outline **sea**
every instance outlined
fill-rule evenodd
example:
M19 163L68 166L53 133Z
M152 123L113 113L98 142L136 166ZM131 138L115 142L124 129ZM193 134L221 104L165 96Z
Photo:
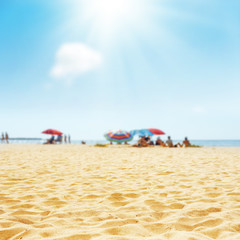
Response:
M192 140L190 139L191 144L200 146L209 147L240 147L240 139L238 140ZM10 138L9 143L14 144L43 144L46 140L47 139L35 138ZM83 140L89 145L101 144L105 144L109 143L109 142L103 139L99 139L101 140ZM82 144L82 140L72 140L71 144ZM182 140L174 140L173 138L173 143L175 144L179 142L180 142L181 144ZM137 140L134 140L129 143L132 144L133 144L137 142Z

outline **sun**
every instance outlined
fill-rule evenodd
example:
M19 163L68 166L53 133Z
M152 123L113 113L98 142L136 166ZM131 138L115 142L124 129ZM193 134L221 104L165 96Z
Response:
M131 14L131 12L133 9L133 2L132 2L128 0L102 0L90 0L89 4L88 2L90 8L87 10L93 13L96 17L97 18L104 21L111 21L117 20L125 16L125 17L129 14Z
M90 20L95 26L97 28L103 32L111 34L110 33L120 28L127 28L128 25L132 25L141 19L144 11L145 0L84 0L83 2L82 0L84 12L86 19Z
M98 48L111 52L111 49L118 45L123 45L127 43L132 44L141 33L144 38L150 30L149 27L150 25L152 30L154 20L153 13L155 13L155 0L61 0L66 2L66 6L70 9L67 13L66 29L73 35L86 38L83 41L93 44Z

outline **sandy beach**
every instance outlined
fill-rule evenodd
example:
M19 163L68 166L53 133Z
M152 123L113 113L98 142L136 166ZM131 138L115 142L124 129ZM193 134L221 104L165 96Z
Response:
M0 240L34 240L38 239L71 240L81 239L86 240L141 240L145 239L158 240L174 239L179 240L208 240L212 239L233 240L240 240L240 148L205 147L201 148L176 148L172 149L156 147L140 148L135 148L128 146L111 146L104 148L91 146L71 145L0 145Z

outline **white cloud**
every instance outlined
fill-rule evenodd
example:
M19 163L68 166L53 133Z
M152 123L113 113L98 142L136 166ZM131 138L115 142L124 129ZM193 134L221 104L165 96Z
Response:
M55 64L51 70L50 75L51 73L51 76L57 79L65 81L70 82L80 75L86 72L88 72L92 70L97 68L102 62L102 57L100 53L96 51L81 43L64 43L58 50L56 54L56 60Z

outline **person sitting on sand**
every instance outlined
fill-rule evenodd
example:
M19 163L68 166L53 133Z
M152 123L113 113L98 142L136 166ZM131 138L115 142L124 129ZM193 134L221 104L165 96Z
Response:
M48 141L43 144L54 144L55 143L54 134L50 139L46 140Z
M149 145L153 146L154 144L154 142L150 140L149 143Z
M155 145L160 145L161 147L162 140L158 137L156 141Z
M170 147L177 147L177 145L174 145L172 141L170 136L168 136L168 140L166 142L167 146Z
M186 136L185 138L182 145L185 147L187 147L191 146L190 142Z
M154 143L151 139L151 136L146 136L148 137L144 137L145 141L149 144L147 145L154 145Z
M146 141L144 136L142 137L138 140L137 144L134 144L133 147L147 147L148 145L147 141Z
M178 143L177 144L178 147L187 147L191 146L191 145L188 139L187 138L186 136L182 144Z
M149 145L145 138L146 137L141 137L139 141L138 142L138 146L143 147L147 147Z
M144 138L146 142L150 142L151 139L150 136L146 136L148 137L144 137Z
M160 145L158 146L166 147L166 144L158 137L156 141L155 145Z

